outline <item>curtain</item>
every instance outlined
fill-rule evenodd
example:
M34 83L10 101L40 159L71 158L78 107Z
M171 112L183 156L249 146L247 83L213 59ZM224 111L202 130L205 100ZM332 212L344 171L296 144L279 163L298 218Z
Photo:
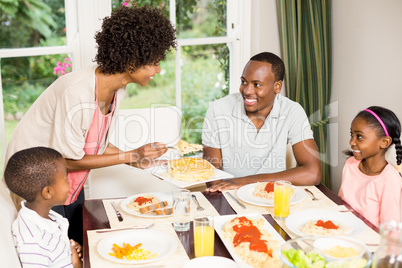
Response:
M332 189L328 129L328 124L330 113L328 108L331 94L332 64L331 29L331 0L277 0L279 27L282 57L285 64L286 71L285 80L286 82L287 96L291 99L301 104L309 117L309 120L314 133L314 137L320 152L322 171L322 176L321 183Z

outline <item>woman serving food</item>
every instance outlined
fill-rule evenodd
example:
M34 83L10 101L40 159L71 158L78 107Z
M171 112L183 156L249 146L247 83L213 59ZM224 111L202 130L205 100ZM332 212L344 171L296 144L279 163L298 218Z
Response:
M60 77L48 88L43 93L35 102L18 125L9 144L6 155L5 162L16 152L28 148L38 146L45 146L55 149L61 153L66 160L70 185L70 192L65 206L55 207L56 211L68 218L70 223L69 236L78 242L82 242L82 203L84 199L84 192L82 188L91 169L121 164L127 164L141 168L147 168L155 164L154 160L164 154L167 150L166 145L159 143L147 144L134 150L123 152L109 143L109 137L122 100L125 94L127 84L134 83L144 86L161 70L159 63L165 58L167 51L176 47L175 30L169 20L158 9L148 8L122 7L113 12L111 16L104 19L101 30L95 35L98 49L95 59L96 65ZM20 208L21 197L12 195L15 205Z

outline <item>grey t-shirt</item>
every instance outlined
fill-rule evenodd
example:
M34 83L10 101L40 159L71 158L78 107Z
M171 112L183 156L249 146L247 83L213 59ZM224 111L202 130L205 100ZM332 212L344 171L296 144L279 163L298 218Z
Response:
M260 130L258 132L252 121L247 117L244 106L243 99L240 93L235 93L218 100L211 103L207 112L204 122L202 136L202 143L207 146L221 149L222 153L223 170L237 177L267 173L275 173L286 169L286 147L287 143L293 145L301 141L314 138L308 119L304 110L301 105L285 97L278 94L275 99L273 107Z

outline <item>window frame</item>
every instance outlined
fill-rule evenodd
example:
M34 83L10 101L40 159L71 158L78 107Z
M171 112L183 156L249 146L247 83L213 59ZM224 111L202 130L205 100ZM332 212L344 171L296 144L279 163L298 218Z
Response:
M102 19L111 14L111 0L65 0L66 32L66 45L62 46L44 47L18 48L0 49L0 60L4 58L19 57L23 57L58 54L68 54L72 60L72 69L75 71L92 64L96 54L96 44L93 37L97 31L101 28ZM241 73L244 65L250 58L250 46L251 4L249 1L237 0L227 0L227 35L220 37L178 39L178 44L175 61L175 66L176 80L175 84L176 96L176 106L181 109L181 87L180 51L183 46L187 46L211 44L227 44L230 52L229 71L230 69L229 93L233 93L238 91ZM3 94L1 72L0 75L0 140L2 148L2 160L3 162L7 147L5 133L5 115L3 101ZM175 26L176 17L175 10L176 1L170 1L169 7L170 11L170 19Z

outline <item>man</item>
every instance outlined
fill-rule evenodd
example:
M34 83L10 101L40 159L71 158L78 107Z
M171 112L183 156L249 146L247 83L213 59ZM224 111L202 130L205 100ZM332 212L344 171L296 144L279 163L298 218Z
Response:
M281 92L285 70L283 61L273 53L264 52L252 57L245 67L241 79L240 92L230 95L211 103L206 115L203 128L202 139L204 149L204 158L209 161L217 168L232 174L237 178L216 182L206 190L211 192L235 189L247 184L266 181L287 180L296 185L314 185L320 183L321 170L318 150L305 112L299 104L279 94ZM286 144L290 142L298 166L286 171Z

